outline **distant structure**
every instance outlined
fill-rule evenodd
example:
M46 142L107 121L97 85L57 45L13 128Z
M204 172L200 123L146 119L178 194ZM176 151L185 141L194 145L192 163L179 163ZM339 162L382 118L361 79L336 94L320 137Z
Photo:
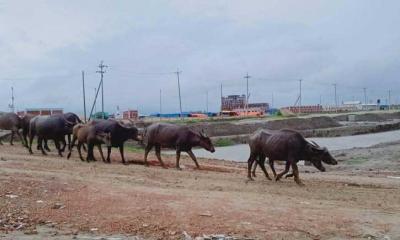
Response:
M320 105L304 105L302 106L291 106L282 108L282 109L287 110L288 110L293 113L318 113L323 112L323 107Z
M246 105L247 101L246 102L246 97L243 93L243 95L229 95L226 97L221 96L221 110L224 111L231 111L235 109L244 109Z
M41 116L47 116L57 114L63 114L63 109L61 108L29 108L24 111L19 111L17 114L20 116L22 116L26 114L31 114L36 116L40 115Z
M221 115L228 116L263 116L269 109L269 104L267 103L247 103L246 96L246 95L242 94L244 95L229 95L226 97L222 96L221 99ZM247 109L246 111L246 107L247 105Z
M126 110L128 111L124 111L123 114L123 119L128 119L137 120L139 115L137 110Z

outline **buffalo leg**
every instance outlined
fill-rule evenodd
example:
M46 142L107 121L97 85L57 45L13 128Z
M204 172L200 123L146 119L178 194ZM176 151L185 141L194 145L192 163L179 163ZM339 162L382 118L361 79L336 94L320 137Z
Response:
M23 146L26 146L26 144L23 137L22 136L18 130L16 132L18 136L21 141Z
M0 145L4 145L3 144L0 139Z
M256 159L253 163L252 170L252 177L256 177L256 170L259 163L258 163Z
M28 141L27 137L28 133L25 129L25 127L22 132L22 135L25 143L25 147L29 148Z
M120 153L122 159L122 163L125 164L126 164L126 162L124 156L124 148L122 143L119 147Z
M193 150L191 150L187 151L187 152L194 162L195 162L197 169L200 169L200 167L197 161L197 159L193 152L191 151Z
M87 152L87 149L85 144L82 144L82 147L85 152Z
M41 151L43 155L47 155L48 154L44 151L42 143L43 142L43 138L39 137L38 138L38 146Z
M70 146L69 151L67 158L68 160L70 158L72 151L72 150L75 145L75 141L76 143L77 137L75 136L73 136L72 142Z
M102 144L98 144L97 146L101 156L103 162L105 162L105 160L101 145Z
M287 162L286 160L285 170L277 175L275 180L277 181L284 175L289 171L291 162L287 160Z
M44 139L44 145L44 149L49 152L51 151L48 146L48 142L47 139ZM43 145L41 146L42 148L43 146Z
M94 158L93 153L93 144L89 143L91 144L88 144L88 150L86 160L88 162ZM79 152L79 148L80 148L79 146L78 150Z
M69 134L67 135L68 145L68 149L72 148L71 147L71 134Z
M252 176L251 175L251 169L253 165L254 161L255 161L257 156L253 153L251 153L248 160L248 178L249 180L253 180Z
M10 145L13 145L14 131L12 131L11 134Z
M32 146L34 135L33 134L29 134L29 145L28 149L30 154L33 154L32 150Z
M265 158L264 156L260 156L259 161L259 163L258 163L260 166L265 175L268 180L272 180L269 175L265 167Z
M178 150L176 150L176 169L181 170L182 170L180 167L180 162L179 164L180 160L181 152L178 148Z
M269 161L268 159L269 165L273 173L275 180L277 176L274 166L274 160L273 159L269 159Z
M160 163L163 168L167 168L166 167L161 158L161 147L160 145L156 145L155 147L157 159L158 159Z
M149 166L148 162L147 161L148 154L151 150L153 146L154 145L148 144L150 145L147 145L145 149L144 162L145 166Z
M107 147L107 162L110 163L111 163L110 157L111 151L111 147Z
M81 147L83 144L80 142L78 142L77 147L79 156L82 162L83 160L84 162L83 156L82 158Z
M61 157L63 157L62 152L62 150L60 146L60 141L56 140L54 140L54 145L55 143L56 148L58 151L58 155Z
M301 186L304 185L301 181L299 177L299 173L297 164L294 160L291 165L292 165L293 173L294 177L294 181L299 185Z

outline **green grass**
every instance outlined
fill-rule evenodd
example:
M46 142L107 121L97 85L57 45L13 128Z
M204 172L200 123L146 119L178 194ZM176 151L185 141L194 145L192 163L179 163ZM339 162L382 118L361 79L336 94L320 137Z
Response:
M144 149L142 147L134 145L128 144L127 143L124 147L127 151L135 153L140 153L144 152Z
M231 139L224 138L220 138L222 139L219 139L214 142L214 146L217 147L231 146L235 144Z
M368 158L366 157L354 157L350 158L347 162L347 164L353 165L357 165L362 164L368 161Z

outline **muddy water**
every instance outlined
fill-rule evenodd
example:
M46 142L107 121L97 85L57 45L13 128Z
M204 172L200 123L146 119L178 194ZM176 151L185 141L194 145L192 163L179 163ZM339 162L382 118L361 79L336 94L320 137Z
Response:
M348 149L356 147L369 147L381 143L396 141L400 141L400 130L395 130L397 131L393 131L371 134L339 137L321 138L308 138L309 140L313 140L321 146L325 146L330 150L337 150ZM224 147L217 147L215 153L211 153L206 151L202 149L198 149L194 150L195 155L200 157L229 160L244 162L248 160L249 154L249 148L247 144L241 144L232 146Z

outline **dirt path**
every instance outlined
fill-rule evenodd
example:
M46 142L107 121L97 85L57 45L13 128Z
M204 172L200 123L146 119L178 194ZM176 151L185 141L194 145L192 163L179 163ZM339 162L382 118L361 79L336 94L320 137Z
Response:
M239 238L268 239L373 239L400 239L400 179L394 178L400 175L400 145L396 143L365 149L357 149L335 153L341 161L337 167L328 167L327 173L320 173L310 167L301 167L301 177L307 186L299 187L290 178L279 182L267 181L260 173L255 182L246 182L245 164L214 160L200 159L202 170L193 170L193 163L185 156L182 162L184 171L173 170L174 157L163 156L171 169L164 169L158 166L155 156L151 154L152 166L148 167L141 165L142 153L127 153L127 158L135 162L127 166L122 165L117 154L113 155L113 164L80 162L75 153L70 160L57 157L53 151L48 157L38 154L28 155L26 150L20 146L0 145L0 222L1 238L12 239L15 234L23 234L26 239L40 239L42 227L50 228L69 239L89 233L98 236L112 234L121 234L125 236L139 236L145 239L183 239L183 231L193 237L211 234L222 234Z

